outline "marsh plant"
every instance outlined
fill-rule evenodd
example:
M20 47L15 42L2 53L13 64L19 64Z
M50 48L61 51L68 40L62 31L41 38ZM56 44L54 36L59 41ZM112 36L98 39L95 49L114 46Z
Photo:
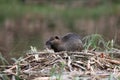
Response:
M50 72L51 78L51 80L55 78L57 79L55 80L62 80L62 76L64 71L65 65L65 63L64 62L60 62L60 66L59 69L60 67L59 71L57 70L58 66L57 65L53 65L53 66Z
M16 65L16 75L19 76L20 74L21 68L20 67L20 63L23 59L23 57L21 57L17 59L16 58L12 58L13 62L14 61Z
M93 34L91 35L86 36L83 38L84 44L84 48L88 50L90 49L91 50L97 50L102 51L100 50L104 51L108 51L112 49L113 49L115 41L114 43L114 40L106 41L104 39L102 36L103 35L97 34Z
M3 65L9 65L9 62L3 57L1 53L0 54L0 63Z

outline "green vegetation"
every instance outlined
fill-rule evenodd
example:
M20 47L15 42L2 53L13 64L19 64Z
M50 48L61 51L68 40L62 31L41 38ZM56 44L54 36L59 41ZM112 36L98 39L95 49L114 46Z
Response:
M60 62L60 66L58 67L61 69L57 70L57 67L59 66L53 65L53 66L50 72L50 77L51 75L54 79L54 77L58 80L62 80L62 75L64 71L65 65L65 63L64 62Z
M68 19L69 17L73 19L85 17L87 18L91 17L96 18L102 15L107 15L115 14L120 11L117 9L120 7L120 3L110 5L106 3L107 4L103 4L96 7L91 8L85 7L75 7L77 8L66 7L62 9L59 7L60 8L53 7L55 6L45 4L43 5L40 4L36 5L33 4L33 5L26 4L22 3L22 0L0 0L0 21L1 23L4 19L9 17L12 18L20 17L22 15L30 12L31 13L38 13L46 15L58 15L64 17L62 18Z
M109 41L105 41L101 35L99 34L91 34L93 35L89 35L83 38L84 44L84 48L88 50L88 49L99 50L108 51L112 49L113 49L114 45L114 41L113 40Z
M0 52L0 63L2 63L2 65L8 65L9 63L2 55Z
M2 80L11 80L11 79L18 80L23 80L19 77L21 69L20 66L20 61L24 60L23 59L21 56L19 59L12 58L13 62L14 61L16 65L16 75L12 75L11 77L13 78L10 79L10 76L7 75L2 72L0 72L0 78L2 78ZM5 61L6 61L6 60L5 59ZM4 64L4 66L5 66L5 65ZM6 66L7 66L7 65L6 64Z

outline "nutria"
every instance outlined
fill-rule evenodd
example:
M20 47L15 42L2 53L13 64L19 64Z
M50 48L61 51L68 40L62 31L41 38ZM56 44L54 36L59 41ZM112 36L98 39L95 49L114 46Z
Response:
M65 51L81 51L83 48L83 44L79 35L74 33L70 33L66 35L60 38L61 37L56 36L52 37L46 42L46 46L48 49L52 49L56 52Z

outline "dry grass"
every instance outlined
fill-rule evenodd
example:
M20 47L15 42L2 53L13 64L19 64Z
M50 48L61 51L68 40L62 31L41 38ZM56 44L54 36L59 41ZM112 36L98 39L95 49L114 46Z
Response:
M33 51L28 52L24 58L19 58L18 60L14 59L15 63L9 66L4 66L1 76L2 74L12 76L11 80L22 80L20 79L30 80L34 79L35 80L70 80L87 79L94 80L111 79L109 80L118 79L120 76L120 59L116 58L111 58L108 53L103 52L99 52L84 50L81 52L60 52L54 53L54 51L48 49L43 51L38 52L35 48L32 47L31 50ZM120 50L116 50L115 53L111 52L114 54L120 55ZM2 65L1 69L3 67ZM3 77L4 76L0 77L3 78Z

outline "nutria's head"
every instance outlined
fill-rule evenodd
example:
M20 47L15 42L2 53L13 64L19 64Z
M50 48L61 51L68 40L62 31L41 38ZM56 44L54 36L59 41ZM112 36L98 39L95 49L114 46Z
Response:
M60 44L61 43L61 39L57 36L53 36L55 37L51 37L46 43L46 47L49 49L53 49L55 51Z

